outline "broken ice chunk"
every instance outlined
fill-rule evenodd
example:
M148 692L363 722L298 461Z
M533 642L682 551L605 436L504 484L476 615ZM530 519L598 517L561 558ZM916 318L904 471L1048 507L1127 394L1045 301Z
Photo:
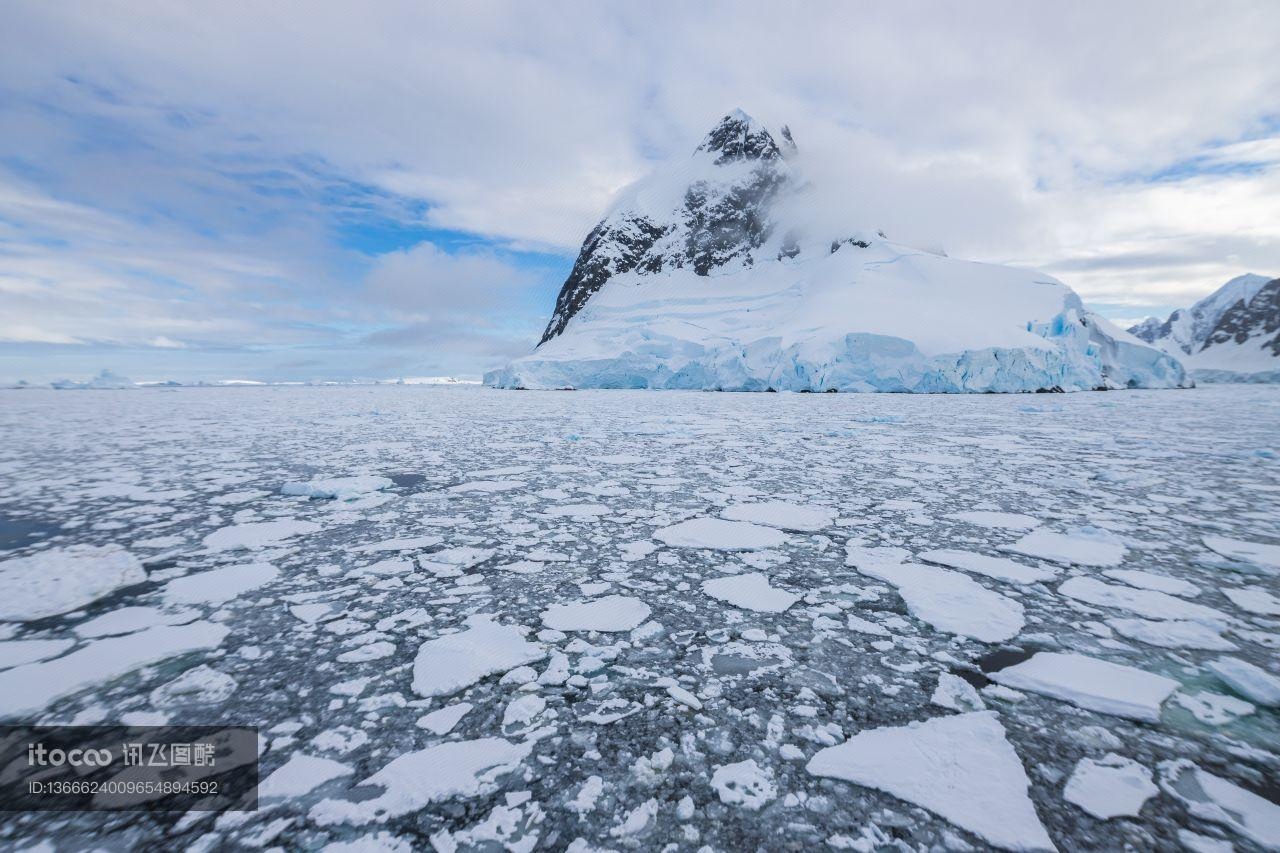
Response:
M490 615L481 614L468 617L466 630L427 641L419 649L414 663L412 688L418 695L428 697L452 694L479 681L485 677L544 659L547 654L542 646L525 640L523 632L516 626L497 624Z
M781 589L771 586L767 578L759 572L711 579L703 582L702 587L706 594L736 607L760 612L773 613L782 613L799 600L799 596Z
M629 631L644 622L650 615L650 608L642 600L627 596L613 595L587 601L573 602L553 605L543 612L542 621L549 628L562 631L599 631L606 632Z
M146 574L137 558L118 545L102 546L76 546L50 549L27 556L0 561L0 588L5 592L0 598L0 621L32 621L76 610L120 588L146 581Z
M1096 712L1151 722L1159 722L1161 704L1179 684L1174 680L1132 667L1073 653L1039 652L1027 660L989 674L992 680L1009 687L1044 694Z
M696 518L660 529L653 536L669 546L735 551L744 550L757 550L780 546L788 541L787 535L774 528L746 522L709 518Z
M1257 666L1237 658L1223 656L1206 664L1225 684L1240 695L1258 704L1280 708L1280 678Z
M1000 847L1013 850L1038 851L1055 849L1028 795L1030 782L1016 753L1008 741L994 711L983 711L939 717L901 727L890 727L861 731L844 743L821 750L807 763L808 772L818 776L837 778L883 791L922 807Z
M1001 546L1001 550L1018 553L1059 563L1098 567L1114 566L1122 562L1126 552L1125 546L1121 543L1091 536L1062 534L1041 528L1027 534L1013 544Z
M1064 789L1064 799L1078 806L1095 817L1104 820L1119 816L1137 816L1145 801L1160 791L1153 782L1151 771L1133 760L1115 753L1109 753L1097 761L1086 756L1078 762Z

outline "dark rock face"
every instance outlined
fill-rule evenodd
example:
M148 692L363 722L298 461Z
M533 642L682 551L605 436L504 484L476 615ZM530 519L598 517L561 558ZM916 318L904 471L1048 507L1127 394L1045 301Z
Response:
M604 284L613 275L631 271L647 260L651 265L654 259L645 257L656 241L667 233L670 226L659 225L643 217L636 216L602 221L590 233L584 242L571 273L559 293L553 315L539 343L544 343L562 332L569 321Z
M1201 351L1214 345L1232 342L1243 345L1251 340L1261 338L1263 348L1280 358L1280 277L1265 284L1247 304L1241 299L1225 311L1207 337Z
M709 134L697 150L717 154L715 163L719 165L743 159L762 160L774 160L782 158L782 152L773 138L765 129L754 127L749 117L739 111L724 117L721 121ZM784 138L794 149L795 143L786 129Z
M1182 314L1182 309L1174 311L1163 323L1152 316L1127 330L1140 339L1148 343L1152 343L1170 336L1175 323Z
M698 180L687 188L681 204L671 212L670 221L659 222L634 212L620 211L600 222L586 238L574 266L558 295L554 312L539 345L558 336L595 293L613 276L634 271L646 274L687 267L702 277L731 262L753 265L753 252L768 240L774 228L769 215L773 201L791 178L784 158L796 150L789 130L784 128L782 148L766 130L740 111L725 116L695 150L714 156L714 165L726 168L724 180ZM755 164L743 172L742 163Z

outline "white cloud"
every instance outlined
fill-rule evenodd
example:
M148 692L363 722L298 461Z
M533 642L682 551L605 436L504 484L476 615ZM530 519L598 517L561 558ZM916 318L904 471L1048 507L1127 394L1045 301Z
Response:
M1139 2L924 4L770 3L325 4L287 2L190 10L162 2L106 0L88 7L29 2L8 8L0 44L0 339L138 344L167 339L189 346L330 346L413 327L445 346L441 322L487 322L476 348L493 351L493 337L532 327L530 291L546 284L494 252L417 247L371 262L336 237L337 223L370 215L481 236L507 248L547 248L571 255L614 193L660 159L686 156L713 120L738 105L773 125L791 124L811 170L829 180L830 214L963 256L1044 266L1092 299L1132 307L1190 301L1240 271L1280 273L1277 139L1280 135L1280 7L1273 3Z

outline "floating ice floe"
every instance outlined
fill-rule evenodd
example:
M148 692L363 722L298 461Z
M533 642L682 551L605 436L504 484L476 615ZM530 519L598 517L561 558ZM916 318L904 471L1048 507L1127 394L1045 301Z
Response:
M1273 570L1280 570L1280 544L1253 542L1220 536L1204 536L1203 541L1206 546L1218 554L1231 559L1241 560Z
M280 488L283 495L322 499L335 499L341 501L351 501L372 493L390 488L394 485L393 481L384 476L359 476L332 478L316 478L306 482L287 482Z
M1120 569L1104 571L1102 574L1107 577L1141 589L1153 590L1176 596L1191 597L1198 595L1200 591L1198 587L1184 580L1142 571Z
M1040 525L1040 520L1024 514L990 511L968 511L949 514L945 517L954 519L978 526L994 529L1005 529L1019 531L1031 530Z
M751 758L741 762L717 767L713 773L710 782L722 803L740 806L755 812L777 796L777 790L771 775Z
M269 563L252 563L209 570L171 580L164 588L163 593L166 602L178 604L217 604L232 600L247 592L270 583L278 577L278 570Z
M1226 826L1267 850L1280 850L1280 806L1227 780L1204 771L1189 760L1168 760L1160 764L1160 786L1165 792L1181 801L1194 817Z
M75 645L75 641L70 639L31 639L21 640L0 641L0 670L44 660L58 656Z
M354 549L359 552L371 552L394 551L401 552L418 550L437 545L443 541L442 537L431 535L430 536L395 538L360 546Z
M29 556L13 558L0 562L0 621L31 621L76 610L118 589L145 581L146 574L138 559L117 545L101 546L76 546L48 549Z
M193 621L201 614L198 609L166 610L157 607L139 606L128 606L113 610L74 626L73 630L78 636L91 638L120 635L162 625L181 624Z
M1225 625L1228 621L1227 615L1218 610L1157 591L1103 583L1091 577L1077 576L1069 579L1058 587L1058 593L1083 602L1099 606L1126 610L1151 619L1202 621L1211 625Z
M1080 760L1066 783L1063 794L1064 798L1097 818L1104 820L1121 816L1136 817L1147 800L1159 793L1148 768L1124 756L1114 753L1109 753L1097 760L1086 757Z
M164 709L220 704L230 698L238 687L237 682L229 675L205 665L200 665L184 672L175 679L153 690L150 695L151 705Z
M442 736L449 733L473 707L472 703L464 702L458 702L429 713L419 718L416 723L417 727L425 729L437 735Z
M1132 618L1106 620L1107 624L1124 637L1148 644L1165 648L1182 648L1221 651L1231 651L1237 648L1235 644L1221 636L1214 627L1202 623L1183 620L1162 620L1154 621Z
M543 624L552 629L563 631L590 631L613 632L632 630L647 619L651 612L650 607L639 599L626 596L612 595L594 599L553 605L545 610L542 615Z
M1125 546L1120 543L1092 537L1059 533L1041 528L1027 534L1013 544L1001 546L1001 550L1047 560L1058 563L1096 567L1118 566L1123 560L1126 552Z
M458 493L497 493L511 491L525 487L526 482L517 480L478 480L463 483L450 487L448 491Z
M542 660L547 656L542 645L528 642L519 627L494 623L492 615L469 616L466 630L427 641L420 646L413 667L412 689L420 696L428 697L454 694L490 675L508 671L522 665Z
M532 752L532 742L513 743L504 739L490 738L448 742L400 755L377 772L359 782L358 788L373 786L383 789L379 796L354 800L330 798L317 803L310 811L309 818L320 827L343 823L359 825L385 821L420 810L428 804L458 797L475 797L487 794L496 789L495 779L515 769Z
M988 674L990 679L1007 687L1043 694L1096 712L1150 722L1159 722L1162 702L1179 686L1177 681L1136 668L1073 653L1038 652L1028 660Z
M76 651L48 661L28 664L0 672L0 718L40 713L55 701L90 687L109 682L134 670L186 653L216 648L230 631L225 626L203 621L179 626L160 626L124 636L97 640Z
M1176 691L1171 700L1186 709L1200 722L1216 726L1224 725L1242 716L1246 716L1256 712L1256 708L1253 704L1234 697L1207 691L1191 694Z
M1233 657L1220 657L1205 664L1220 680L1240 695L1258 704L1280 708L1280 678L1253 664Z
M799 600L799 596L772 586L764 575L759 572L711 579L703 582L702 589L707 595L737 607L759 612L776 613L784 612Z
M842 744L819 751L808 763L807 772L877 789L928 810L995 846L1018 851L1056 850L1028 795L1030 783L1018 756L1008 741L994 711L980 711L952 716L939 717L901 727L880 728L860 732Z
M1028 584L1053 580L1057 575L1057 570L1050 568L1029 567L1006 558L996 557L955 549L938 549L923 552L917 555L921 560L984 575L999 580L1020 584Z
M336 760L295 752L289 759L261 782L258 789L258 799L266 801L300 797L335 779L351 775L354 771L351 767Z
M751 504L740 504L729 507L720 514L722 518L733 521L749 522L787 530L803 532L815 532L830 526L837 516L836 511L828 507L797 504L779 501L771 501Z
M594 503L592 504L569 504L555 505L545 508L544 513L549 516L558 518L565 517L577 520L588 520L611 513L610 507L602 504Z
M313 522L294 519L282 519L273 521L248 523L227 526L213 532L204 537L203 544L209 551L218 552L227 550L244 549L252 550L276 544L296 536L312 534L320 530L321 526Z
M968 682L956 675L943 671L939 676L938 683L930 700L931 704L957 711L966 712L982 710L986 707L976 689Z
M1260 615L1273 616L1280 615L1280 599L1267 590L1257 586L1236 588L1221 588L1222 593L1238 607L1248 612Z
M462 546L429 553L419 559L420 567L438 577L458 577L467 569L485 562L497 553L495 549L485 549L466 546Z
M670 546L732 551L747 550L757 550L781 546L789 540L786 534L774 528L746 522L711 518L697 518L688 520L657 530L653 537Z
M860 572L892 584L898 591L912 615L940 630L986 642L1001 642L1018 634L1024 626L1023 606L1018 602L987 589L964 574L931 566L897 562L907 553L898 548L864 548L847 546L846 562L857 567Z

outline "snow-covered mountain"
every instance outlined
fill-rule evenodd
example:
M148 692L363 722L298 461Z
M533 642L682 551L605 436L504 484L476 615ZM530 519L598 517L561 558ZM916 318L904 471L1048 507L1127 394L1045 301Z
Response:
M1179 361L1087 311L1068 286L1041 273L958 260L892 242L881 232L815 224L831 217L814 217L802 161L787 127L776 137L745 113L736 110L717 123L688 160L649 176L625 190L586 239L536 351L485 377L489 385L529 388L673 388L735 390L975 392L1181 386L1187 381Z
M1247 273L1233 279L1188 309L1175 311L1164 321L1150 318L1130 328L1132 334L1181 359L1197 378L1213 381L1280 381L1280 280Z

